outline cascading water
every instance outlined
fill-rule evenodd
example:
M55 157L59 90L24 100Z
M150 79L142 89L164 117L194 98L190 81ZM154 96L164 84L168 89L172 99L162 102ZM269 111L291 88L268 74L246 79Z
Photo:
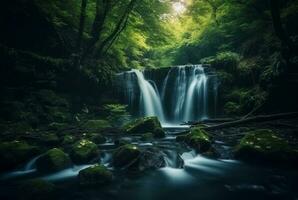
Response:
M159 120L164 124L169 123L178 123L208 118L211 114L211 110L215 111L215 101L217 84L213 75L206 73L202 65L185 65L179 66L171 67L166 73L162 74L156 70L153 72L149 70L141 71L135 69L118 75L122 81L120 90L126 102L134 112L141 116L158 116Z

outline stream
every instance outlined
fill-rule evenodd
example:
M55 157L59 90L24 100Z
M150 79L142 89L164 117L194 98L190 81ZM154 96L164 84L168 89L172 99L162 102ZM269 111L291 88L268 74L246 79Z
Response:
M32 178L40 178L55 183L60 189L60 199L109 199L156 200L169 198L178 200L185 199L290 199L297 199L297 172L293 171L249 165L224 156L220 159L210 159L197 154L192 150L182 144L176 143L175 138L176 134L186 129L186 127L177 127L165 128L166 132L166 137L162 139L155 139L149 142L142 142L138 136L128 137L122 138L142 148L156 147L163 152L163 156L166 162L166 166L157 170L147 171L141 174L130 176L114 171L111 162L112 150L116 148L113 142L116 139L112 137L108 138L108 142L99 146L101 150L101 163L115 173L113 184L97 189L85 188L81 188L77 181L77 176L79 171L92 165L93 164L77 166L51 174L39 174L35 168L35 162L38 157L31 160L22 168L18 170L0 175L1 184L0 199L14 199L15 182ZM228 146L222 141L216 141L216 148L229 151L232 148ZM179 157L183 158L184 166L181 168L178 163Z

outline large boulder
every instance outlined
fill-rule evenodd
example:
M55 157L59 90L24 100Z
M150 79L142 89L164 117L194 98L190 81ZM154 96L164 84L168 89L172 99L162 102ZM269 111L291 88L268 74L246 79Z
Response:
M53 172L65 169L71 166L71 160L68 155L61 150L57 148L53 148L53 149L48 150L44 155L37 159L36 164L38 170L40 171L49 172Z
M129 167L133 166L138 162L141 152L136 145L127 144L122 146L121 146L118 148L116 150L113 155L113 163L114 167L118 168Z
M8 170L14 168L23 163L27 161L39 153L39 149L35 146L32 146L25 142L26 141L20 141L17 140L9 142L4 142L0 143L0 170Z
M20 184L18 187L18 192L17 196L20 197L17 199L23 199L48 200L55 199L57 193L57 189L55 185L51 183L44 180L38 179L31 179L33 180L28 180L20 183Z
M107 170L107 168L101 165L96 165L89 167L80 171L78 176L80 185L85 186L91 187L94 186L101 186L107 184L111 182L113 177L111 172Z
M154 169L158 169L166 166L166 162L165 161L163 152L156 148L148 148L141 152L141 155L138 164L138 170L141 171L149 170ZM178 164L177 167L180 167L180 164ZM176 167L175 165L174 167Z
M178 136L177 135L176 140L179 142L184 142L192 148L194 148L197 152L202 153L207 152L211 147L211 141L210 137L208 133L202 129L198 127L195 127L191 129L189 134Z
M130 134L139 134L152 133L154 137L159 138L161 138L165 136L165 133L162 128L161 124L158 119L158 118L154 116L152 117L147 117L139 118L125 125L124 125L123 129L125 133Z
M240 143L236 146L235 151L235 157L241 160L253 162L260 162L262 163L267 162L271 162L283 164L289 163L293 164L298 162L298 150L290 146L288 142L284 139L279 137L276 133L271 130L265 129L260 129L254 131L248 132L246 136L241 139Z
M74 163L79 164L89 163L91 161L99 156L99 150L96 144L88 140L84 139L82 139L73 145L71 151L70 155Z

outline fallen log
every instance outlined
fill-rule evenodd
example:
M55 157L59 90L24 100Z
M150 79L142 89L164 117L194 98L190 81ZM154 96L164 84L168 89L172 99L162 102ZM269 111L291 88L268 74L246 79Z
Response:
M197 125L207 123L221 123L233 121L240 119L238 118L215 118L213 119L204 119L199 121L195 121L194 123L194 121L184 122L179 125Z
M211 126L202 128L205 130L214 130L218 129L231 127L247 123L259 122L263 122L272 120L285 119L298 118L298 112L290 112L288 113L283 113L267 115L260 115L252 117L249 117L247 118L234 121L227 122L216 125Z

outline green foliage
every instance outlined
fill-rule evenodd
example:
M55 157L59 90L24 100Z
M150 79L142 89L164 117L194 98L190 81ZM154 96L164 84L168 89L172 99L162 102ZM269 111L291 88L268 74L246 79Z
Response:
M225 52L221 52L216 55L217 56L204 58L200 61L204 64L210 64L211 66L216 68L220 70L220 69L224 69L227 72L235 72L237 68L240 61L240 57L239 54L232 52L227 51Z
M108 117L107 118L113 126L122 126L123 124L128 122L131 116L130 115L127 110L127 105L117 104L107 104L103 106L104 110L107 113Z
M236 88L226 95L226 99L227 103L224 106L225 113L230 114L243 114L247 113L253 109L258 107L265 103L266 100L268 95L267 92L263 91L260 87L256 87L251 89L241 88Z

